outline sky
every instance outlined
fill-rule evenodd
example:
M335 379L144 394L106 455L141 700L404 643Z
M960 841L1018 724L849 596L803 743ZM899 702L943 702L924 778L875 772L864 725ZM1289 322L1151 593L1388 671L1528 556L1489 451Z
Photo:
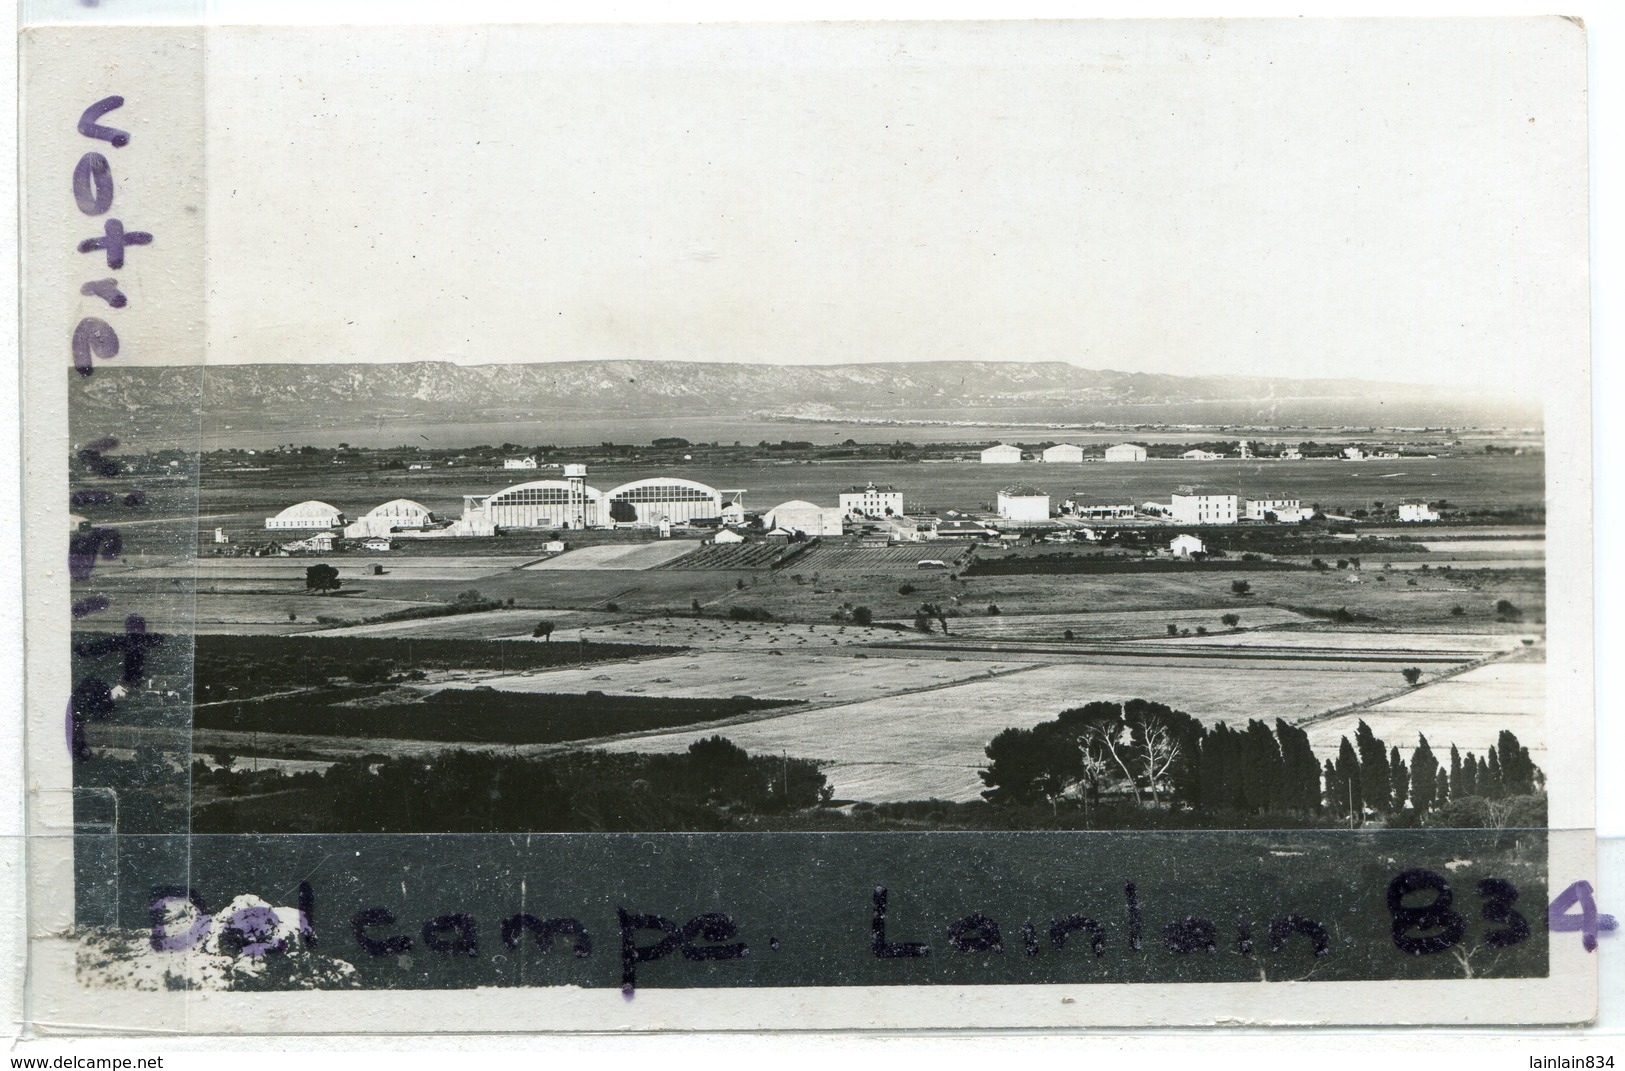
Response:
M1357 378L1457 384L1465 391L1539 392L1542 354L1584 338L1586 310L1584 40L1572 23L1559 20L1238 21L641 27L217 28L204 59L208 362L447 360L475 363L623 358L821 363L863 360L1058 360L1126 371Z

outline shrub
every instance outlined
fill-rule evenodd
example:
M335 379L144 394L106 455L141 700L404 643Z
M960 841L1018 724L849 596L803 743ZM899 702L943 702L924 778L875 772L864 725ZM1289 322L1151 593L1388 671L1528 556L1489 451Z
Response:
M912 584L904 582L898 589L898 594L906 596L914 593L917 589Z
M1170 622L1166 627L1168 636L1177 636L1179 633L1179 625Z
M987 616L996 616L1001 614L1002 612L996 603L990 603L986 610Z
M1221 623L1227 627L1233 629L1239 627L1240 618L1238 614L1234 613L1227 613L1221 616Z
M1410 667L1401 671L1406 683L1413 686L1417 684L1423 672L1418 667Z
M1464 607L1460 605L1456 605L1452 607L1450 612L1452 616L1462 616L1466 613Z
M605 604L605 610L612 613L619 612L620 608L617 602L614 601L610 601Z
M1068 629L1063 632L1063 639L1064 639L1069 641L1075 639L1073 630Z
M1208 634L1208 630L1206 626L1198 626L1195 633L1200 636L1204 636Z
M1232 593L1238 596L1247 596L1250 592L1250 583L1245 580L1236 580L1231 583L1231 589Z
M872 624L873 620L873 614L870 608L866 606L857 606L852 611L852 619L855 624L862 626L868 626Z

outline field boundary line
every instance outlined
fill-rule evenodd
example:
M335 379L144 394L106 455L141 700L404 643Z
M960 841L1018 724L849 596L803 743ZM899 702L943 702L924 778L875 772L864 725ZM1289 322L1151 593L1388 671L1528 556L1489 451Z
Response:
M1291 723L1298 727L1308 726L1358 711L1428 688L1478 668L1500 661L1507 661L1519 651L1515 649L1496 653L1459 665L1452 669L1441 672L1435 679L1419 687L1406 687L1395 691L1306 717Z

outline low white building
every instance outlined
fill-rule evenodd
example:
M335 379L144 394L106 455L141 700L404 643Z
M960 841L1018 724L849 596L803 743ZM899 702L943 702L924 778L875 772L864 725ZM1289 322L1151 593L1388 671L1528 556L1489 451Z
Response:
M780 528L797 532L809 537L840 536L843 530L843 510L838 507L821 507L803 500L792 500L780 504L763 516L763 524L769 528Z
M1019 447L1001 443L987 448L981 451L981 462L985 464L1012 464L1019 463L1022 459L1022 452Z
M740 544L746 542L745 536L735 531L728 529L724 529L719 531L712 537L711 542L717 544Z
M521 458L509 458L504 460L503 468L507 470L534 470L538 468L538 461L533 455Z
M1283 460L1302 460L1303 456L1300 449L1295 446L1288 446L1283 449L1279 456Z
M1171 496L1170 513L1176 523L1193 525L1232 524L1237 522L1240 511L1240 496L1233 494L1220 493L1204 489L1194 489L1184 492L1177 492Z
M1440 520L1440 515L1425 502L1421 501L1405 501L1398 507L1398 520L1407 523L1419 523L1434 522Z
M214 529L214 542L217 544L230 544L230 539L222 527L218 527Z
M1105 462L1143 462L1147 460L1147 449L1143 446L1131 443L1112 445L1105 450Z
M1082 495L1076 495L1063 502L1063 513L1069 514L1080 519L1095 520L1132 520L1136 512L1134 505L1127 503L1099 502L1093 501Z
M1207 553L1204 542L1198 537L1190 534L1182 534L1172 539L1169 545L1170 553L1177 558L1190 558L1196 555Z
M1351 460L1362 460L1365 456L1365 452L1359 446L1348 446L1342 451L1344 458Z
M1002 489L997 496L997 511L1001 518L1013 521L1047 521L1050 516L1050 495L1029 485L1015 484Z
M360 540L360 546L366 550L384 552L389 552L394 548L391 540L385 537L374 536Z
M1246 499L1244 516L1249 520L1260 521L1272 520L1284 523L1294 523L1312 514L1312 510L1304 510L1299 499L1282 497L1267 499Z
M903 493L890 485L878 485L870 482L864 487L853 486L838 494L839 513L854 514L866 517L900 516L904 514Z
M326 553L334 550L336 535L331 532L317 532L305 539L284 544L281 548L283 552L309 552Z
M1063 443L1050 446L1042 451L1041 460L1047 463L1082 463L1084 456L1084 452L1082 448L1076 445Z
M1216 452L1194 448L1183 453L1181 457L1187 460L1198 460L1205 461L1222 459L1223 455Z

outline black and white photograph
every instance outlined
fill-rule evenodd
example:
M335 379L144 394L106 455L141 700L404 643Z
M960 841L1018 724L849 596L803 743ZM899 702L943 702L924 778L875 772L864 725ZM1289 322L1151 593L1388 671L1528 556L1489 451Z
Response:
M1336 1022L1582 1022L1595 1011L1594 961L1550 920L1592 903L1574 881L1593 848L1585 29L1557 19L806 23L664 26L34 27L23 44L25 239L25 500L29 577L29 766L74 885L39 931L54 984L123 1012L228 1021L251 995L405 991L396 1012L426 1030L469 992L533 990L597 1024L685 991L827 992L795 1026L906 1025L1167 1025L1315 1007ZM663 1027L753 1024L769 1013L744 1004L661 1004ZM1178 986L1152 1008L1135 986ZM119 65L87 60L141 41Z

